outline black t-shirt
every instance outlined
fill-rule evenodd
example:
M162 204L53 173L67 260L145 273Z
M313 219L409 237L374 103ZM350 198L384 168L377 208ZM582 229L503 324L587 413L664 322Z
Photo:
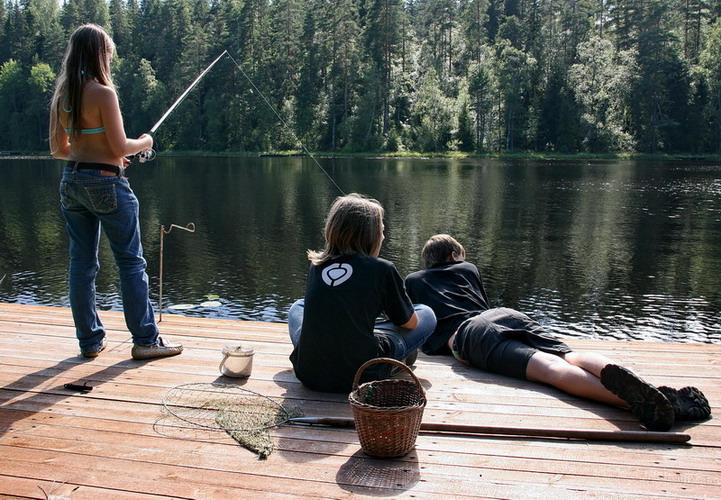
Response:
M466 261L449 261L428 269L415 272L409 275L405 281L408 294L413 302L427 305L435 312L437 320L437 327L421 348L427 354L446 353L446 343L463 321L489 308L488 298L479 272L476 266Z
M406 324L414 312L413 306L405 291L403 281L393 263L383 259L356 254L337 257L324 265L316 266L311 264L307 280L303 321L300 339L290 358L298 378L306 386L314 390L329 392L350 392L356 372L363 363L380 355L379 341L373 333L376 318L383 313L396 325Z

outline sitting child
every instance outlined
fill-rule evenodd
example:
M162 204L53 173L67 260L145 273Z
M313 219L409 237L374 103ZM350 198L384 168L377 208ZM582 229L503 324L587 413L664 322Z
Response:
M710 407L704 395L696 388L688 387L678 390L667 387L655 387L642 379L628 369L597 353L572 351L570 347L547 334L541 325L520 312L506 308L489 308L487 295L479 272L475 265L465 261L465 251L462 245L449 235L442 234L431 237L426 243L421 254L425 269L411 274L406 279L406 289L412 301L429 305L437 317L437 327L421 349L427 354L451 354L461 362L490 372L547 384L574 395L629 409L648 430L667 431L677 419L701 420L710 417Z
M307 251L311 263L307 279L305 298L291 305L288 322L290 337L295 348L290 357L299 380L310 389L327 392L350 392L356 372L363 363L377 357L388 357L401 361L411 358L432 332L436 323L433 311L425 306L412 304L405 291L402 279L393 263L378 257L384 237L383 208L377 201L355 194L336 198L329 212L325 227L325 248L321 251ZM379 363L366 369L360 382L385 378L390 375L392 365ZM388 321L375 322L382 313Z

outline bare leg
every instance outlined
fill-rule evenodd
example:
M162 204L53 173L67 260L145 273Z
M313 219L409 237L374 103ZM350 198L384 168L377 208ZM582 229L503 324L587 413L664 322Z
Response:
M601 383L599 377L592 373L590 369L595 369L595 364L601 363L602 355L598 359L590 358L585 360L589 365L589 370L576 366L565 359L545 352L537 352L531 358L526 369L526 376L530 381L546 383L570 394L628 409L628 404L606 389ZM607 363L607 362L599 368L598 373ZM577 357L571 357L578 361Z
M564 355L564 359L570 364L581 368L600 378L600 371L609 364L619 364L607 357L593 352L577 352L573 351Z

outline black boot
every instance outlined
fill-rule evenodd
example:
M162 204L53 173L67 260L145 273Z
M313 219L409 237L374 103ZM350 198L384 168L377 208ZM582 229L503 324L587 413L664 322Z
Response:
M617 365L609 364L602 370L600 379L604 387L624 401L628 403L630 411L637 417L643 426L650 430L657 431L666 431L670 429L675 420L673 407L667 398L654 386L644 381L630 370Z
M711 409L708 401L704 394L698 389L694 387L685 387L678 390L667 386L661 386L657 388L669 401L673 408L676 420L691 420L696 421L709 419L711 415Z

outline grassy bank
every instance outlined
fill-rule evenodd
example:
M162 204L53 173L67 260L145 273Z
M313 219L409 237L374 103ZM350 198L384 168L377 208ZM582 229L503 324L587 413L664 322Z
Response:
M463 159L481 158L500 159L529 159L552 160L685 160L721 160L721 154L696 154L690 153L664 154L632 153L628 152L595 154L587 153L581 153L565 154L553 152L512 152L480 154L455 151L441 152L347 152L317 151L310 154L314 157L321 158L436 158ZM162 156L208 156L231 157L251 157L262 156L275 157L308 156L303 150L287 150L285 151L244 152L224 152L184 151L171 151L158 153Z
M564 154L552 152L511 152L482 154L453 151L449 152L321 152L311 152L312 157L321 158L411 158L419 159L430 158L465 159L483 158L492 159L547 160L677 160L721 161L721 154L698 154L688 153L666 154L630 153L608 153L598 154L582 153ZM172 157L278 157L309 156L301 150L291 151L243 152L174 151L157 152L159 156ZM51 159L50 155L45 152L0 152L0 159Z

